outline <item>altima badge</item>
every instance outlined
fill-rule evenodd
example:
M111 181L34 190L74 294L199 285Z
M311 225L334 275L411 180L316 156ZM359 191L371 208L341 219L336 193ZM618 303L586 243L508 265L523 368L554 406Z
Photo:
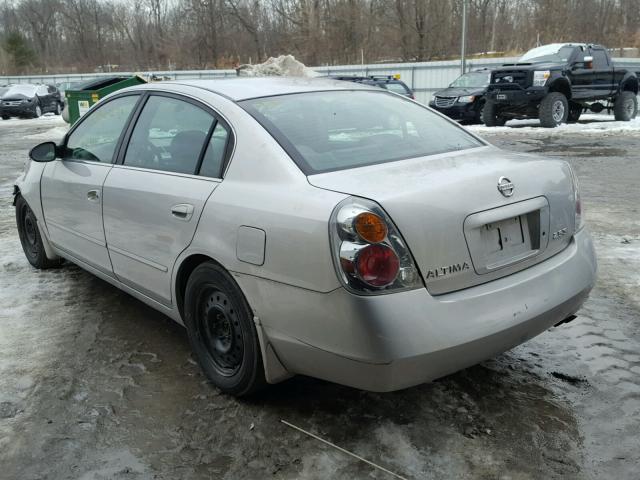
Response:
M508 197L512 196L513 192L514 192L515 186L507 177L501 176L498 181L497 187L500 192L503 196Z

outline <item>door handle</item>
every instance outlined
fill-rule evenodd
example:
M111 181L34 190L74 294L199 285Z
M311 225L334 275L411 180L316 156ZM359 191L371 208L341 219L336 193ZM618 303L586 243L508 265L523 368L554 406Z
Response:
M171 207L171 214L175 217L181 220L189 221L193 215L194 209L193 205L189 204L178 204Z
M87 193L87 199L90 201L94 202L98 202L100 199L100 194L99 190L89 190Z

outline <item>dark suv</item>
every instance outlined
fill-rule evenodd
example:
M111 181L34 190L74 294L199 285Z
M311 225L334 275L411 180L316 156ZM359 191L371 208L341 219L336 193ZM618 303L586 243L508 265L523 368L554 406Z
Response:
M410 98L415 99L413 91L403 82L394 76L331 76L330 78L337 80L349 81L357 83L361 83L369 85L373 85Z
M9 119L11 116L38 118L45 113L50 112L60 115L64 107L64 101L61 96L59 91L55 86L49 85L16 84L9 87L7 91L3 94L0 100L0 115L3 120Z
M429 106L455 120L470 124L482 123L482 113L485 101L485 94L490 81L490 70L486 69L480 69L475 71L466 73L460 76L445 89L435 92Z
M554 127L565 122L576 122L583 111L588 109L597 113L605 109L614 113L616 121L628 121L635 117L638 109L637 100L639 86L637 73L614 65L606 49L599 45L572 43L562 44L558 43L535 48L529 51L514 64L506 64L492 72L483 114L483 121L488 126L502 125L510 119L539 118L542 127Z

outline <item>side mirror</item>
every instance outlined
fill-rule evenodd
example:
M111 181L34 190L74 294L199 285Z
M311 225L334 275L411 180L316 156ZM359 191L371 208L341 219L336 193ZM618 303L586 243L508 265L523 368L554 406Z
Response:
M53 142L44 142L32 148L29 153L29 157L36 162L50 162L56 159L57 145Z

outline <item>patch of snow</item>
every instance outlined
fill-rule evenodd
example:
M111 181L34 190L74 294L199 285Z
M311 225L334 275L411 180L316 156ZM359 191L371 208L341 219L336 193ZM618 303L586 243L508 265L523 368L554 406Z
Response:
M577 134L606 136L627 135L640 136L640 116L628 122L616 121L613 115L597 114L585 114L580 117L579 123L563 124L555 128L547 128L541 127L538 120L514 120L508 121L506 125L502 127L489 127L482 125L467 126L466 128L477 134L520 134L524 133L532 135L543 136L559 136L571 134Z
M47 113L42 116L38 118L19 118L13 117L7 120L0 120L0 131L3 129L1 128L7 126L26 125L40 126L53 125L61 125L59 126L67 125L64 121L61 116L56 115L52 113Z
M237 70L239 76L255 77L266 76L281 76L304 77L316 77L321 75L300 62L296 60L294 56L290 55L281 55L276 58L271 57L263 63L252 65L241 65Z
M57 126L51 129L38 133L30 135L25 136L24 138L29 139L45 141L53 141L57 143L60 142L69 129L68 125L63 126Z

